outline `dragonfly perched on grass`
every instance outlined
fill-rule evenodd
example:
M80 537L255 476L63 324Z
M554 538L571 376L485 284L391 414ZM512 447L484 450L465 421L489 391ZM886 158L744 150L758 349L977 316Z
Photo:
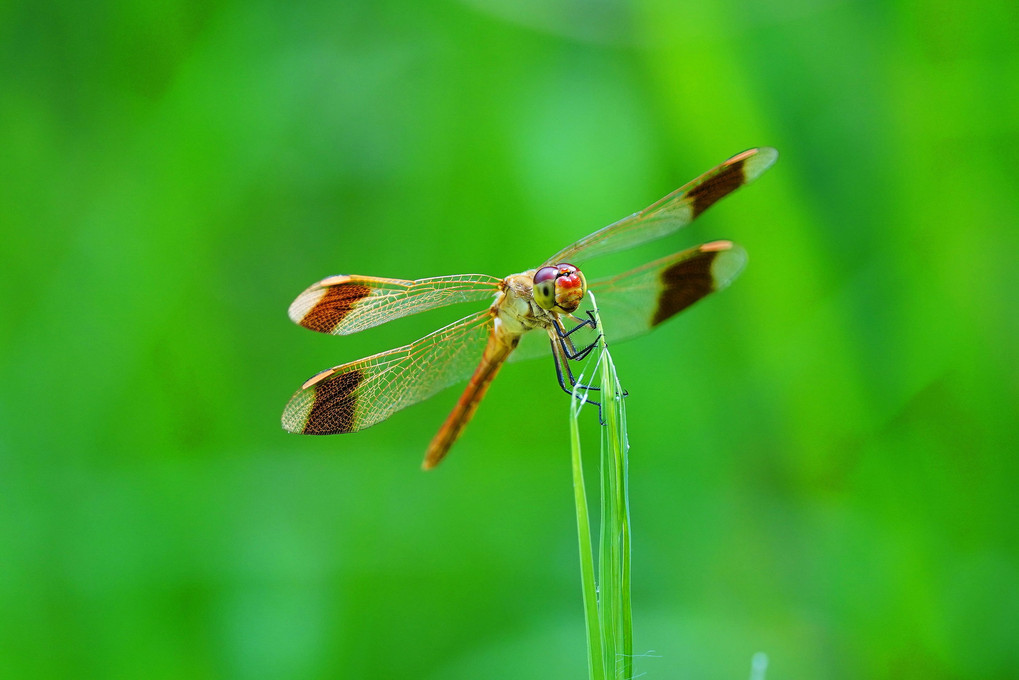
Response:
M306 380L286 406L281 419L285 431L307 434L349 433L367 428L451 385L469 379L466 388L426 451L423 467L428 470L439 463L462 432L501 366L510 358L535 357L535 349L550 345L561 387L569 392L574 384L568 361L583 357L595 344L576 348L570 334L594 323L574 316L589 289L595 293L600 316L613 320L605 324L610 342L641 335L714 291L724 288L738 275L747 261L744 249L728 241L715 241L656 260L626 272L587 283L577 263L664 237L689 223L717 201L755 179L777 160L776 150L765 146L740 153L641 211L601 229L560 250L536 268L502 278L478 274L444 276L412 280L343 275L325 278L302 292L288 308L293 322L315 331L338 335L351 334L404 316L457 303L490 301L488 306L404 346L325 370ZM576 323L568 330L564 318Z

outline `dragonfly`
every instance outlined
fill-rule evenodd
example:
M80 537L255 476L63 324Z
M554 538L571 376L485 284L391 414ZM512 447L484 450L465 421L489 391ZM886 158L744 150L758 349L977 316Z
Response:
M771 147L760 147L741 152L637 213L604 227L555 253L536 268L504 277L476 274L442 276L412 280L350 275L329 276L304 290L289 307L289 318L306 329L336 335L355 333L406 316L459 303L490 301L488 306L404 346L321 371L304 382L288 402L281 417L286 432L316 435L350 433L368 428L454 384L468 380L465 389L426 450L422 468L435 468L464 430L503 363L535 356L551 348L560 386L570 393L575 383L568 361L583 358L596 344L578 347L572 333L586 326L593 333L594 317L584 320L575 315L590 289L595 297L606 341L615 342L644 334L711 293L727 287L741 272L747 260L746 250L729 241L713 241L589 283L577 264L665 237L693 221L717 201L757 178L775 162L779 153Z

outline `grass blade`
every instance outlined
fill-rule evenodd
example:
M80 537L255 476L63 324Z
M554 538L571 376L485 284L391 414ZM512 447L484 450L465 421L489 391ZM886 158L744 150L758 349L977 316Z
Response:
M571 404L570 422L574 495L576 510L581 572L581 581L588 641L588 657L589 675L592 680L602 680L606 678L605 673L598 612L598 596L594 568L590 524L582 462L579 423L579 414L587 396L574 394Z
M587 398L587 391L575 387L571 407L571 442L573 451L574 485L580 540L582 581L588 636L589 668L592 679L632 678L631 555L628 492L628 449L623 391L602 334L596 354L594 372L599 374L602 424L601 433L600 515L598 584L594 583L594 569L590 538L590 526L584 487L579 432L579 413ZM598 329L603 328L595 306L595 319ZM582 372L577 380L578 386L584 382ZM595 607L590 606L594 597Z

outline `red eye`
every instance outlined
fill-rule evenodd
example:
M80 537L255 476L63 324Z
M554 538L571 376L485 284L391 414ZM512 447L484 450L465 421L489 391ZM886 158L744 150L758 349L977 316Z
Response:
M547 281L553 281L558 276L559 271L558 267L552 266L548 266L538 269L534 275L533 282L537 284Z

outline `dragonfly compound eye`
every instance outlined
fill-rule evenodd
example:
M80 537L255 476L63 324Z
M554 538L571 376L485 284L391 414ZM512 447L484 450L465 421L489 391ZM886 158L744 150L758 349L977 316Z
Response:
M586 280L582 272L575 266L565 263L557 264L558 274L555 280L555 306L567 313L572 313L577 309L582 301L587 289Z
M556 290L556 279L559 275L559 268L552 266L545 266L536 271L533 281L534 282L532 293L533 298L538 305L545 310L551 310L556 304L555 294Z

